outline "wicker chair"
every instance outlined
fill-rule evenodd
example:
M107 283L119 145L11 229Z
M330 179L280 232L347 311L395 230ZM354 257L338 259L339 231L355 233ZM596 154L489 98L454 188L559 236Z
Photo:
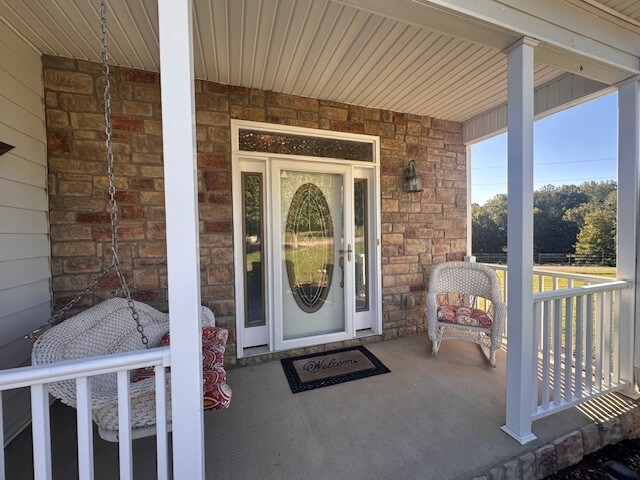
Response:
M432 342L432 353L436 356L442 339L458 339L470 341L480 345L484 354L491 366L495 367L495 352L501 346L503 329L506 321L506 304L502 301L499 280L494 270L486 265L468 262L447 262L434 266L431 272L427 297L427 322L429 337Z
M113 298L104 301L68 319L46 332L35 342L32 353L32 365L51 364L66 360L100 356L143 349L142 344L126 300L122 298ZM118 441L118 402L116 373L90 377L92 415L100 436L107 441ZM132 438L140 438L155 434L155 378L151 377L130 384ZM143 303L134 302L150 346L157 346L163 336L169 329L169 316ZM77 403L75 380L65 380L48 384L49 394L75 409ZM202 306L202 327L215 326L215 318L211 310ZM170 386L171 372L167 376L167 427L171 430Z

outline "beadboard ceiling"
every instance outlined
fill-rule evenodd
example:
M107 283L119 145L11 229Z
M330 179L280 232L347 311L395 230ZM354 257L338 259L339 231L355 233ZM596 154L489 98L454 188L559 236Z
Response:
M595 4L600 4L606 8L603 9L607 12L609 8L614 14L617 13L619 18L629 21L637 26L640 25L640 1L636 0L590 0L586 3Z
M463 121L506 101L506 56L495 49L397 21L329 0L194 0L195 74L201 79L347 103ZM99 47L98 0L0 0L0 16L43 53L96 61L100 59ZM111 62L121 66L159 71L157 0L108 0L109 42ZM535 67L535 83L539 85L563 74L558 68L538 63Z

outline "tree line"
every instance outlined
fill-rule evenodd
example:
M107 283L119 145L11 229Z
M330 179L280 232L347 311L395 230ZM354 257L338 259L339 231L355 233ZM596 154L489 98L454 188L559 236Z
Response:
M534 253L566 253L615 255L616 241L617 183L613 181L594 182L590 181L578 185L544 186L534 192ZM483 205L472 204L472 247L474 253L498 253L507 251L507 194L498 194Z

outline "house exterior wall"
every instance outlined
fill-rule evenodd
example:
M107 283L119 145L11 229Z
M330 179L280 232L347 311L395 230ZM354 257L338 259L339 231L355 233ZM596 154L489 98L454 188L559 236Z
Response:
M231 196L231 118L381 136L381 176L383 339L425 331L424 296L431 265L447 260L461 259L466 249L466 161L460 123L204 81L196 81L196 104L202 284L202 301L215 312L217 323L233 331L226 362L236 363L234 347L235 314L233 262L233 208ZM109 263L109 226L106 205L107 185L100 64L46 55L43 59L46 99L50 194L53 283L56 307L64 304ZM113 67L112 72L112 108L123 268L134 277L133 297L162 309L167 308L161 120L159 76L155 73ZM416 159L416 169L423 174L424 192L418 195L402 192L402 173L410 158ZM86 306L109 296L118 283L110 277L81 306Z
M51 278L49 260L49 244L47 212L47 182L42 70L40 55L0 20L0 141L15 146L12 150L0 156L0 370L28 364L32 345L22 337L31 330L44 323L51 314ZM3 408L5 416L5 440L10 440L29 420L29 390L14 390L3 394Z

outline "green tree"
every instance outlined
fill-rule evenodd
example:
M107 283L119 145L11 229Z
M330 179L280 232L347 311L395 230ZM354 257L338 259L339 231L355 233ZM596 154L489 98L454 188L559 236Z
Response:
M565 215L565 219L576 223L580 229L584 225L586 214L603 208L615 217L616 213L617 191L617 183L614 181L592 182L585 182L579 187L584 194L588 197L587 201L577 206L566 211Z
M499 194L481 206L477 204L472 205L472 250L476 253L498 253L506 251L507 227L507 196L503 194Z
M472 251L478 253L495 253L502 252L506 244L506 239L500 233L500 229L487 210L477 204L472 204Z
M554 253L564 253L572 251L579 229L578 223L565 216L566 212L575 208L589 201L589 196L583 192L579 186L573 185L567 185L559 186L547 185L534 192L534 248L535 252Z
M587 213L584 219L584 223L577 237L577 241L575 245L575 251L579 254L594 254L615 255L616 249L616 218L604 209L600 209Z

